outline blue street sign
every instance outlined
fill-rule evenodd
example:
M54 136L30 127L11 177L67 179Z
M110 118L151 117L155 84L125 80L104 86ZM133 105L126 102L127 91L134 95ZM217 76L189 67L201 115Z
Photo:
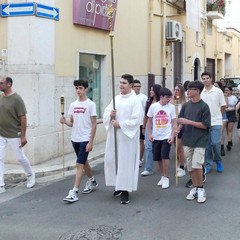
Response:
M48 18L56 20L59 20L59 8L55 8L55 7L48 6L41 4L36 3L36 16L41 17Z
M15 16L19 16L34 15L35 11L34 7L34 3L32 2L28 2L30 3L24 3L2 4L1 7L1 16L4 17Z

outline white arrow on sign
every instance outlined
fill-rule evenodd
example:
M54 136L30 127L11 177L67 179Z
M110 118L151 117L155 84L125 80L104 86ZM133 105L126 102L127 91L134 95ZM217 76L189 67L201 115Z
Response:
M58 15L58 13L55 8L51 9L47 9L38 5L37 6L37 13L40 13L50 15L54 17L55 19Z
M9 5L3 9L2 8L2 12L3 12L8 15L10 15L12 13L18 13L25 12L29 12L34 10L33 7L33 6L14 7L10 7L10 5Z

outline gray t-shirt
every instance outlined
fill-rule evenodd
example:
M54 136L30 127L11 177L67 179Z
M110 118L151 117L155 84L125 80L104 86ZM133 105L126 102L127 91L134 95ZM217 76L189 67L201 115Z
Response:
M202 100L198 101L200 102L194 103L191 101L184 103L180 112L180 117L188 119L197 122L201 122L208 128L206 129L196 128L196 127L189 125L183 125L183 132L182 141L184 146L192 147L193 148L197 147L201 147L205 148L207 146L208 142L209 134L209 130L211 126L211 117L209 108L207 104Z
M15 138L20 137L21 130L21 126L20 117L26 115L27 111L26 110L25 105L21 97L17 93L13 93L13 94L9 96L5 96L4 94L0 94L0 136L8 138Z

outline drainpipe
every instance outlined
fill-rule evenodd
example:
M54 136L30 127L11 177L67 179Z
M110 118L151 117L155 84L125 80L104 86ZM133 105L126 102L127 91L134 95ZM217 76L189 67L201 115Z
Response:
M162 50L161 48L162 52L161 51L160 56L162 56L162 86L165 87L166 83L165 85L166 75L166 35L165 31L166 21L166 1L164 0L162 0L162 31L161 30L162 34Z
M153 0L149 0L149 18L148 35L148 72L151 73L152 67L152 30L153 14Z
M203 60L204 64L204 70L202 71L206 71L206 61L207 63L206 56L206 45L208 44L206 44L207 28L206 26L207 22L205 18L204 21L204 35L205 43L203 47L204 47L204 62ZM204 3L206 11L206 19L207 17L207 4L206 0L204 0Z

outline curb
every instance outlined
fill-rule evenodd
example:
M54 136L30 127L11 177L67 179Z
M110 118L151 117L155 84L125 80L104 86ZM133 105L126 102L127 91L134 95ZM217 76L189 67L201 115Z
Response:
M46 176L54 175L63 172L63 168L62 166L58 164L59 165L47 166L43 167L33 166L33 170L35 173L35 177L38 178ZM6 173L4 174L4 178L5 182L12 183L17 183L26 181L26 176L22 169L17 172L16 171L11 173ZM75 169L76 165L76 163L75 161L71 161L73 162L64 167L64 172L67 172ZM104 157L105 153L101 153L99 154L98 154L89 158L88 161L91 162L92 162L100 158Z

